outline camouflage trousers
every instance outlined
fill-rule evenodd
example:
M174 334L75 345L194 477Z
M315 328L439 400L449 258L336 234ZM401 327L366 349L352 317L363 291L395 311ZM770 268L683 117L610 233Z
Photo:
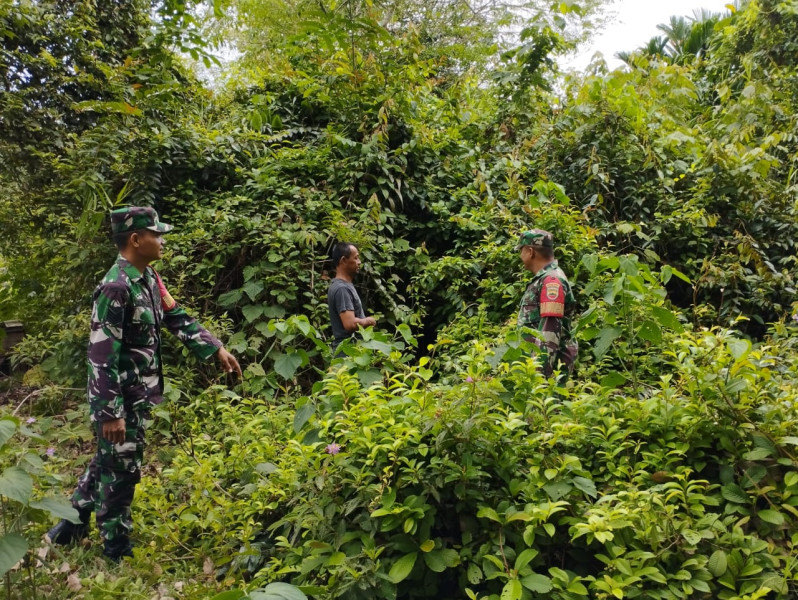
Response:
M101 436L102 423L94 423L97 442L97 451L84 473L80 478L71 500L73 507L80 512L95 511L97 525L104 539L110 541L128 536L132 528L131 507L136 484L141 480L141 467L145 445L145 433L149 420L149 412L130 410L125 418L125 441L121 444L113 444Z

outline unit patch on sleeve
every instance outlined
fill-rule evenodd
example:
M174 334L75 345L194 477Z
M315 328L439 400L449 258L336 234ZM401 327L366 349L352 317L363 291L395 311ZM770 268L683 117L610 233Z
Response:
M166 288L159 275L156 271L155 273L156 279L159 290L161 294L162 306L163 310L167 312L171 310L176 307L177 303L176 302Z
M565 310L565 291L562 282L557 278L553 276L549 276L544 280L540 296L540 317L563 317Z

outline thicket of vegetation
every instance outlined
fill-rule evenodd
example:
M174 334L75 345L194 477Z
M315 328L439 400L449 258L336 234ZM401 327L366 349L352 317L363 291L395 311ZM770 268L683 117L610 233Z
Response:
M798 1L740 1L723 14L673 19L649 45L623 55L627 68L611 72L598 60L584 73L560 75L555 60L601 24L604 3L530 0L514 10L496 2L334 2L14 0L0 5L0 319L23 319L29 335L10 358L20 376L2 380L7 400L0 416L0 566L7 598L244 598L654 598L789 599L798 592L798 385L795 285L798 225ZM107 234L109 209L125 204L151 204L175 227L160 271L173 295L193 310L243 360L245 379L235 386L167 341L167 403L155 410L148 467L134 505L138 551L123 569L105 565L95 544L37 558L38 540L54 518L70 514L66 498L92 441L83 394L91 291L116 254ZM559 261L574 283L580 307L578 374L561 390L539 375L534 350L516 332L514 316L527 280L513 246L519 233L532 226L555 232ZM365 265L355 285L379 325L330 367L326 297L329 247L341 238L358 244ZM221 66L212 44L223 42L239 56Z

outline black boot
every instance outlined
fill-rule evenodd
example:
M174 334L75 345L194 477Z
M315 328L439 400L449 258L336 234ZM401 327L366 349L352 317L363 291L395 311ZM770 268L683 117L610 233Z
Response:
M63 519L46 534L46 538L52 543L58 545L68 545L84 538L88 535L89 523L91 515L91 510L83 509L85 510L78 510L80 521L79 525L67 520Z
M104 541L104 549L103 553L106 557L115 562L120 562L123 557L133 557L133 545L127 536L122 536L116 539Z

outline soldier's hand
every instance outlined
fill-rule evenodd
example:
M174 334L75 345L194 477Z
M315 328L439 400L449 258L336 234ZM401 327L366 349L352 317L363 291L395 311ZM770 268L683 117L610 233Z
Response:
M113 444L122 444L125 440L125 435L126 431L124 418L102 422L102 437Z
M234 372L237 373L239 378L243 377L241 368L236 358L223 347L218 350L218 358L221 365L225 372L230 373Z
M376 326L377 322L375 318L373 317L366 317L364 320L364 326Z

